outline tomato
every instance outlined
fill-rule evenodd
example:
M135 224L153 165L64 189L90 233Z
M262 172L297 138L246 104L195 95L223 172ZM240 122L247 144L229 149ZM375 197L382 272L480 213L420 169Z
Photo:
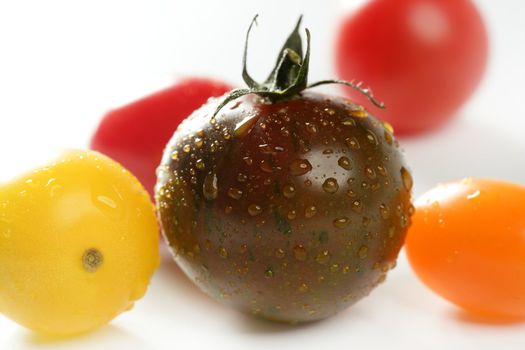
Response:
M386 110L376 112L377 116L390 122L399 134L410 134L425 131L439 126L452 117L460 106L466 101L480 81L487 62L488 42L484 24L474 4L468 0L372 0L359 10L345 18L338 33L336 48L336 66L340 78L361 81L372 88L377 98L385 103ZM353 90L347 89L348 96L369 107L368 101Z
M134 302L144 295L153 272L159 264L158 231L154 209L148 194L135 177L115 162L95 151L67 151L53 162L38 168L0 186L0 311L7 317L35 331L56 334L70 334L88 331L103 325L121 313L132 308Z
M228 96L210 100L181 124L166 148L159 174L156 197L158 214L163 233L179 265L205 292L235 309L269 319L290 322L312 321L330 316L357 302L384 280L389 269L394 265L412 214L411 195L412 179L390 127L371 116L361 107L342 98L305 91L310 50L302 57L299 34L296 28L282 50L277 67L267 84L259 84L244 76L249 88L234 91Z
M410 263L421 280L437 293L463 308L472 312L491 316L516 317L525 317L525 187L518 185L495 180L483 179L467 179L460 182L455 182L439 186L424 194L416 203L416 212L406 240L406 250Z
M151 195L156 179L155 171L160 161L164 146L181 121L213 96L219 96L230 90L230 86L222 82L201 78L188 78L171 87L109 112L101 122L92 138L91 148L107 155L121 163L136 175Z

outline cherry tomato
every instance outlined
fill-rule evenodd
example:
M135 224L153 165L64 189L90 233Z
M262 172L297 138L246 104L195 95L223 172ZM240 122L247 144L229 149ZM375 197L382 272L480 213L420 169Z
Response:
M437 293L456 304L472 312L479 314L512 317L525 317L525 187L500 181L483 179L469 179L440 186L423 195L416 203L416 213L413 217L413 223L406 238L406 250L410 263L421 280Z
M481 17L472 2L467 0L373 0L357 12L344 19L338 35L336 49L336 66L340 78L350 80L362 81L373 89L376 97L385 103L386 110L374 111L377 116L390 122L399 134L415 133L437 127L453 116L458 107L467 100L479 83L486 65L488 49L487 34ZM369 102L354 90L346 89L348 96L369 108Z
M188 78L171 87L109 112L102 120L91 141L91 148L107 155L121 163L137 176L147 190L152 194L156 179L155 171L161 159L164 147L181 121L213 96L219 96L230 90L230 86L224 83L202 78Z
M144 295L154 271L159 265L158 229L154 208L146 191L132 174L115 162L93 151L70 150L63 153L51 162L21 175L6 183L0 183L0 309L2 314L24 326L38 332L59 335L70 335L89 331L104 325L121 313L132 308L135 301Z
M278 56L279 60L268 82L261 84L243 75L248 88L236 90L227 96L211 100L182 123L167 146L159 172L156 200L158 216L162 231L175 259L185 273L205 292L235 309L268 319L296 323L326 318L357 302L385 280L387 272L394 266L413 212L411 201L412 179L398 144L388 125L381 123L362 108L343 98L311 92L306 83L309 60L309 39L303 59L299 28L300 20Z

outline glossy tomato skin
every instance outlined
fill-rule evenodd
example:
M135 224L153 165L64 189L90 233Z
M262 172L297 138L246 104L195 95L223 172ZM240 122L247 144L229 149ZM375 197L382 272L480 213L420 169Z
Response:
M480 81L487 62L488 50L488 40L483 22L473 3L468 0L372 0L357 12L344 19L337 38L336 57L336 64L339 77L343 79L361 81L372 88L377 98L385 103L386 110L377 112L378 117L390 122L399 134L411 134L435 128L450 119L461 105L466 101ZM370 103L359 93L354 90L346 89L350 97L368 107Z
M463 181L451 183L437 187L424 195L416 202L416 213L406 241L406 250L410 263L421 280L434 291L450 301L471 312L487 316L508 317L525 317L525 218L525 187L500 181L485 179L468 179Z
M254 95L244 96L226 105L215 118L211 117L220 100L212 101L183 122L167 146L159 173L156 199L158 213L164 235L175 256L176 261L191 279L208 294L241 311L274 320L289 322L311 321L327 317L355 303L385 279L386 273L394 264L410 220L411 206L410 197L411 179L397 144L389 129L358 107L343 99L305 92L294 99L271 104Z
M161 159L164 147L182 120L207 101L210 97L219 96L230 90L230 86L224 83L203 78L187 78L168 88L109 112L100 123L91 141L91 148L105 154L118 161L135 174L147 190L152 194L156 179L155 171Z

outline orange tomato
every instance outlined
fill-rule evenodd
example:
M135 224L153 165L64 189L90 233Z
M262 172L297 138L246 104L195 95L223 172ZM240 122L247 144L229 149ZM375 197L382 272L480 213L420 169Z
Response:
M439 186L429 191L416 201L416 213L406 239L406 251L411 265L421 280L438 294L461 307L476 314L501 317L525 318L525 187L518 185L495 180L483 179L467 179L460 182L455 182Z

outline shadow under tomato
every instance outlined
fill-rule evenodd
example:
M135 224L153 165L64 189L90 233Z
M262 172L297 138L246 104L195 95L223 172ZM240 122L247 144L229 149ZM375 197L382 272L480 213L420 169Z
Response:
M462 309L458 309L454 311L452 317L456 320L465 323L480 325L493 326L501 326L516 325L520 325L525 323L525 317L518 317L506 316L483 314L471 312Z
M199 287L194 284L186 274L182 271L173 258L166 244L162 243L160 249L161 262L159 267L155 274L157 279L158 278L162 279L164 283L167 283L171 290L175 292L185 299L197 299L201 302L207 304L213 305L216 307L221 305L199 289Z
M299 332L314 327L323 322L323 320L303 323L288 323L269 320L246 314L239 313L237 319L239 330L242 332L250 334L261 334L284 333Z
M60 345L61 346L75 346L82 344L84 348L94 347L98 344L110 341L116 348L134 348L141 347L141 344L145 346L147 345L143 341L127 331L117 326L110 324L89 332L74 335L64 336L36 333L24 330L23 340L27 345L32 347L36 346L44 348L49 348L53 349Z

